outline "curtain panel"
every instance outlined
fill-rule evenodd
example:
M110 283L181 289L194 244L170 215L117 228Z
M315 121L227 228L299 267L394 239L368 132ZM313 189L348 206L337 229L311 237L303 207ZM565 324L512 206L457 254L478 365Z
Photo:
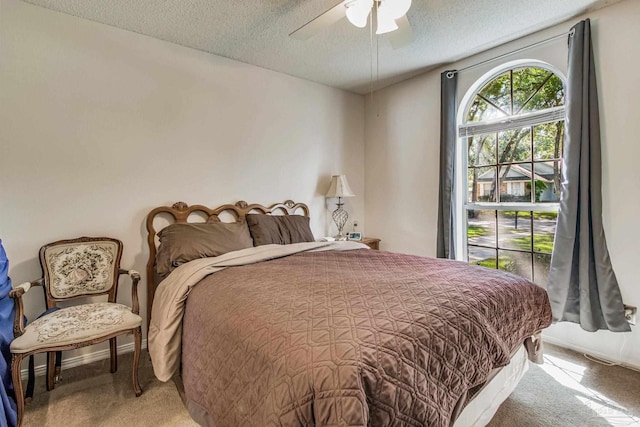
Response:
M560 206L548 284L548 291L555 321L568 321L580 324L582 328L588 331L603 329L619 332L630 331L630 327L624 317L624 309L621 294L608 252L602 221L602 200L601 145L597 87L590 24L588 19L574 26L569 38L568 77L566 97L565 143L563 157L563 173Z
M456 208L454 193L454 168L457 140L457 125L456 121L457 111L457 99L456 95L457 85L457 73L453 71L446 71L441 74L441 121L440 144L440 172L437 241L437 257L456 259L455 236L454 232Z
M17 412L11 374L11 359L10 344L14 337L13 331L14 311L14 302L8 295L12 288L11 281L8 276L9 264L1 239L0 240L0 347L1 351L0 362L0 427L15 426L17 422Z

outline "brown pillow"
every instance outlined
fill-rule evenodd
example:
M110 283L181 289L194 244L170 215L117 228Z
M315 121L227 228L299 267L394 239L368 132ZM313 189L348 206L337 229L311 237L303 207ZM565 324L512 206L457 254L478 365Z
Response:
M160 245L156 258L156 269L162 279L179 265L198 258L218 256L231 251L243 249L254 246L245 221L237 223L183 223L170 225L159 232Z
M310 242L314 241L314 237L310 229L308 217L299 215L281 215L275 216L260 214L247 214L246 219L255 246L270 244L287 244L303 242Z

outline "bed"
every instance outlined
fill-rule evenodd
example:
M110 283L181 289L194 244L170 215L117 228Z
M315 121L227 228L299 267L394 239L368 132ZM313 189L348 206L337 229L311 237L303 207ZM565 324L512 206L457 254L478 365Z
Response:
M149 348L156 376L163 381L174 379L190 414L200 425L219 426L485 426L527 370L527 359L541 364L543 347L539 332L551 324L551 313L546 291L524 279L513 275L460 262L371 250L357 242L312 242L304 228L310 212L305 204L288 201L267 207L243 202L212 208L182 203L156 208L146 218L150 256L147 267ZM188 224L196 212L228 238L217 252L207 252L199 242L199 235L170 241L164 227L157 226L159 216L175 224ZM289 240L270 245L268 229L253 226L255 222L270 224L277 212L277 238ZM168 257L163 255L170 244L181 248ZM247 241L247 223L252 241ZM158 249L158 233L163 241ZM194 252L183 258L184 251Z

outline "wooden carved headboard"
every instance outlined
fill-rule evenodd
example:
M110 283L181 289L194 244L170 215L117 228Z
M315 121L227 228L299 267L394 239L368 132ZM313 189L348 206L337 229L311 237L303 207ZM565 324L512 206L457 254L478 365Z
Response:
M243 200L233 204L226 204L212 209L202 205L194 205L190 206L183 202L178 202L170 206L163 206L153 209L147 216L146 226L148 234L147 239L149 247L149 258L147 264L147 328L149 325L153 301L157 285L155 271L155 260L157 252L157 234L162 230L155 228L154 220L159 216L168 217L170 223L183 223L196 222L189 219L193 213L199 214L199 218L205 217L207 222L222 222L220 216L229 215L237 222L243 222L248 213L259 213L266 214L281 213L287 215L297 214L301 211L305 216L309 216L308 205L288 200L282 203L277 203L268 207L258 204L249 204Z

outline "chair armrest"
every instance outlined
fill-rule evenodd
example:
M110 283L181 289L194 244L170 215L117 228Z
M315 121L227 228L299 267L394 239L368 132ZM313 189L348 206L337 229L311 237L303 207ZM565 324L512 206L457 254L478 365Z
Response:
M16 338L20 336L24 333L24 324L23 326L24 310L22 296L34 286L43 286L43 278L29 282L25 282L13 288L9 293L9 297L14 300L15 311L13 331Z
M139 272L133 270L119 269L119 274L125 274L129 276L132 280L132 312L135 314L139 314L139 302L137 290L138 283L141 277Z

